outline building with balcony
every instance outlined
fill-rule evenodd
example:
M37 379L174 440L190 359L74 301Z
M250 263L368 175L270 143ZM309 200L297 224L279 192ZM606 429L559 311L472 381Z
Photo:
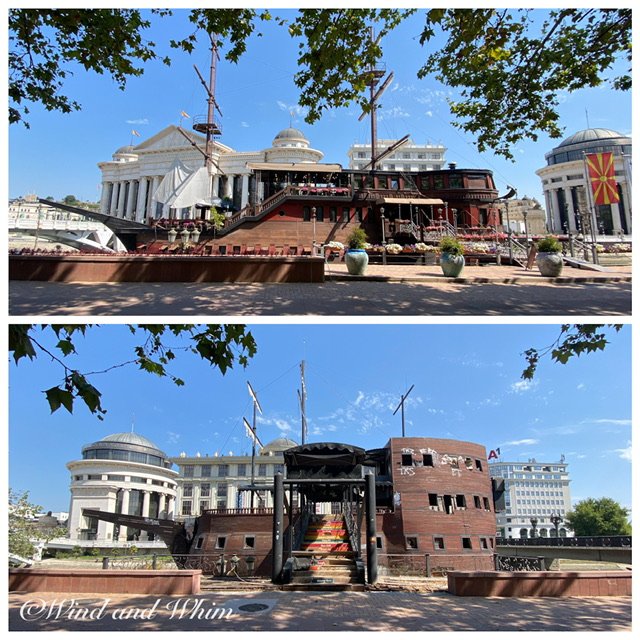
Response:
M552 518L561 518L558 522L558 535L564 537L573 535L571 531L563 522L566 515L571 510L570 480L566 462L563 455L559 462L539 462L533 458L525 462L494 462L489 465L489 473L493 479L504 479L504 509L496 512L497 536L507 538L552 537L556 535L556 526Z

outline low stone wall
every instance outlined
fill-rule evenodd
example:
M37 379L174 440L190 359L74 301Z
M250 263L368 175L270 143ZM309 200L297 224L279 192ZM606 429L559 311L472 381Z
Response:
M131 571L91 569L30 569L9 569L9 591L71 593L107 593L173 595L187 595L199 593L202 572L198 570L135 570Z
M602 596L630 596L632 588L632 572L619 571L559 572L553 571L531 572L492 572L452 572L448 574L448 590L451 594L461 596L535 597Z
M61 282L268 282L275 283L298 282L324 282L324 258L305 256L300 257L286 256L159 256L109 255L89 256L82 255L68 256L30 256L9 255L9 280L18 280Z

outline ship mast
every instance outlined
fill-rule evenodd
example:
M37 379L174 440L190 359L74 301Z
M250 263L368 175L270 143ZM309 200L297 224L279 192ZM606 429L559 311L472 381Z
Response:
M369 100L369 107L371 138L371 157L369 163L362 169L370 169L372 174L376 171L378 163L385 157L407 142L409 138L408 134L383 151L379 155L377 152L377 112L379 99L395 77L392 70L378 89L379 82L386 72L384 68L375 68L373 62L365 74L368 81L370 97ZM374 32L373 27L370 27L370 33L371 41L374 42ZM359 121L363 121L367 114L364 110L359 117Z
M298 392L301 414L301 443L303 446L306 442L307 431L306 408L306 399L307 397L305 379L305 362L303 359L300 365L301 377L301 388Z
M222 117L222 113L215 99L215 90L217 66L217 62L219 58L217 42L212 34L209 34L211 45L211 56L209 82L207 85L202 75L194 63L194 68L208 96L207 100L208 108L206 121L201 118L194 119L193 128L194 130L205 134L206 138L205 149L205 167L213 163L212 155L213 151L213 137L221 134L221 127L215 116L216 109Z

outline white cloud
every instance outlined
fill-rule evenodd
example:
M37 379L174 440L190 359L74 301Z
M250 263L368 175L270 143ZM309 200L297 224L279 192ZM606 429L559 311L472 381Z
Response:
M243 121L240 124L241 127L245 128L249 128L250 126L247 122Z
M428 117L433 117L433 111L429 110L425 112L424 111L424 115Z
M354 402L355 406L359 406L362 401L365 397L364 393L362 391L358 391L358 396Z
M517 440L504 443L504 446L520 446L525 445L525 446L537 444L539 443L539 440L530 438L525 439Z
M280 100L277 100L276 103L280 110L286 111L288 113L293 114L298 117L306 117L308 109L297 104L288 104Z
M521 380L511 384L510 389L512 393L524 393L529 391L537 385L537 381L527 380Z
M629 440L626 448L613 450L618 453L620 458L629 462L633 461L632 460L632 450L631 443Z
M380 110L378 116L378 120L381 121L392 119L401 118L409 118L410 114L406 110L398 106L396 106L388 109Z
M167 439L169 443L174 444L178 442L180 438L180 434L178 433L173 432L169 431L168 433L167 431Z
M576 388L578 390L582 390L586 388L586 385L583 383L579 383Z
M611 419L605 418L603 419L599 419L588 421L596 424L609 424L623 426L631 426L631 419Z
M141 125L148 125L150 121L146 118L140 118L138 119L132 119L124 121L128 124Z

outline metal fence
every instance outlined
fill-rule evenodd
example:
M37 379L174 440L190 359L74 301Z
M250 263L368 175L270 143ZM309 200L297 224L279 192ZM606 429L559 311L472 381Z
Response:
M200 569L205 575L220 576L250 576L254 574L256 563L256 557L249 554L185 554L167 555L156 554L139 556L103 556L102 568L106 570L149 570L172 569Z
M547 537L525 538L496 538L495 542L496 546L537 546L560 547L626 547L631 548L632 544L632 536L583 536L579 537Z

